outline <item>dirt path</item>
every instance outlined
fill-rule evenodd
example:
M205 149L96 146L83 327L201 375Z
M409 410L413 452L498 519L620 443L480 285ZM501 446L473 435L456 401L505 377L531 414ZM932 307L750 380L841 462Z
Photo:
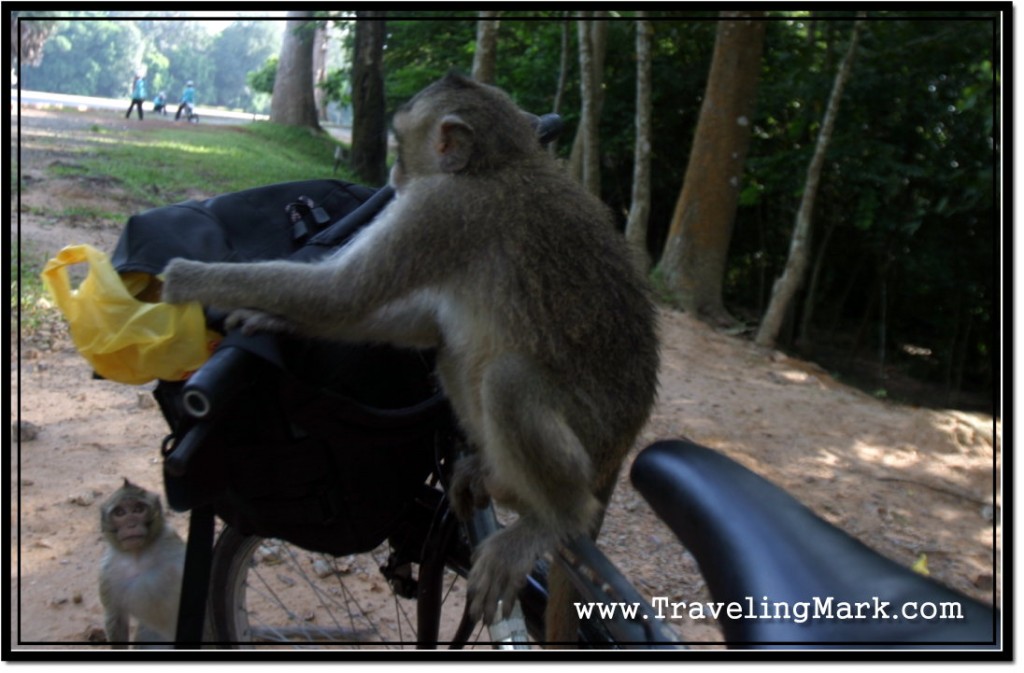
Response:
M1000 571L993 567L994 541L1001 539L1000 498L993 495L993 475L1000 463L1001 425L987 415L901 406L876 399L838 383L816 367L714 331L683 314L664 311L661 324L663 358L659 403L639 443L684 435L728 455L790 491L819 514L892 559L909 566L925 554L932 578L989 603ZM11 457L12 642L40 647L87 642L102 635L102 613L95 586L102 545L98 527L98 504L126 477L162 493L158 447L167 430L149 396L149 386L133 387L92 379L90 369L72 347L61 322L18 337L11 349L12 416L26 425ZM12 195L11 238L19 232L22 249L48 258L66 244L86 242L111 251L121 225L84 216L58 217L68 206L81 205L128 215L141 208L115 186L83 176L58 178L51 172L55 163L75 164L77 153L91 141L89 129L98 123L114 136L130 126L118 112L79 114L24 110L22 117L20 166L23 178L20 218ZM682 600L709 599L695 564L624 478L615 496L599 543L644 593ZM691 638L716 641L719 632L713 624L682 625ZM171 522L183 531L187 517L174 514Z

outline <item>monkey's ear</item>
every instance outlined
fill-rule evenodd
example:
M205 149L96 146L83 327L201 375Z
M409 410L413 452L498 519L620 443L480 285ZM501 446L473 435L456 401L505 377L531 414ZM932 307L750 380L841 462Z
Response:
M472 152L474 136L474 129L457 115L450 114L444 116L439 124L438 135L435 150L439 168L445 173L456 173L465 168L469 161Z

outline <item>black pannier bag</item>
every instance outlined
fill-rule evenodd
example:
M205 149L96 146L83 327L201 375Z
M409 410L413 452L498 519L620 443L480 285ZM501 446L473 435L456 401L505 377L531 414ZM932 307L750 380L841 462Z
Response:
M182 391L188 384L160 382L155 395L177 438L192 430L204 435L184 474L163 473L168 504L179 512L211 503L217 516L243 533L283 539L310 550L342 555L371 550L389 537L421 491L435 461L435 442L448 431L450 417L442 397L434 388L429 355L383 347L282 343L280 363L254 357L248 364L241 392L222 405L206 430L201 423L195 425L182 408ZM344 386L333 385L335 376L344 378ZM366 381L366 394L359 388Z
M340 555L370 550L387 538L421 492L434 463L437 438L452 431L451 414L433 378L432 354L377 345L340 344L263 335L228 334L208 362L186 382L159 382L154 393L172 432L165 442L165 491L170 508L180 511L211 505L216 515L243 533L284 539L307 549ZM240 262L282 258L314 259L340 244L371 217L390 194L330 179L278 184L150 210L131 217L111 259L117 270L159 274L171 258ZM198 418L187 402L190 388L209 380L221 391L208 413ZM244 353L245 366L223 373L217 370ZM182 463L180 446L188 442L189 459Z
M283 258L303 247L312 237L361 205L374 195L374 189L334 180L311 180L275 184L217 196L203 201L191 200L142 212L130 217L111 258L112 265L120 272L138 271L155 275L161 273L168 260L179 257L201 261L244 262Z

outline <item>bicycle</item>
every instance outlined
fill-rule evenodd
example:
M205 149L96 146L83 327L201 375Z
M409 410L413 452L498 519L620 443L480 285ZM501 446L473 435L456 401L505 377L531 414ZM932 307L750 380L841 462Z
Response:
M198 124L199 120L199 116L192 104L184 101L181 105L178 115L176 115L176 120L183 115L188 123Z
M695 556L717 604L745 607L744 615L719 619L730 648L840 648L874 646L921 648L999 647L999 619L995 611L884 558L813 514L782 490L720 454L688 441L654 443L640 454L630 474L634 484ZM415 616L399 614L399 618L423 629L411 640L400 630L385 630L366 613L347 612L352 628L323 629L297 620L294 610L284 605L286 628L266 623L267 595L262 596L260 625L253 624L245 590L257 588L247 577L260 576L263 560L252 557L264 541L226 529L217 545L211 607L217 633L236 642L255 641L317 644L387 644L385 637L397 634L400 645L467 647L471 626L464 616L455 632L439 633L443 576L448 584L466 576L469 546L451 517L433 537L449 552L419 559L418 574L413 578L410 559L394 549L378 567L395 591L396 601L417 599ZM566 565L584 603L638 607L632 618L622 609L607 618L582 619L577 647L626 648L680 648L685 642L681 635L664 626L674 612L643 598L590 540L576 540L559 552L555 561ZM895 621L894 615L851 625L841 620L765 619L763 612L802 605L815 598L854 606L880 594L893 605L960 605L962 621L938 623L927 619ZM544 568L541 564L520 596L522 614L492 630L484 644L513 649L543 641ZM317 583L326 577L336 582L359 563L345 559L346 569L339 569L336 558L316 577L298 570L318 596L321 609L345 604ZM458 595L453 608L460 612L465 603ZM263 577L264 587L274 582ZM786 544L773 544L780 537Z

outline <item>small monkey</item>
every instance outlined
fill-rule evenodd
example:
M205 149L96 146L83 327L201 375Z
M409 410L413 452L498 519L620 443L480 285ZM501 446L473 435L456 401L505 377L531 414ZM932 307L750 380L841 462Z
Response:
M175 636L185 554L185 543L165 522L159 497L125 479L124 485L101 505L101 527L108 544L101 566L100 581L100 598L105 610L105 627L108 640L116 648L123 648L129 639L129 616L138 621L135 642L174 642Z
M390 180L397 196L374 221L334 255L314 265L283 261L207 264L177 259L167 265L163 298L172 303L191 301L233 311L228 322L247 331L274 330L337 340L383 342L405 347L437 349L437 374L475 453L456 465L451 496L457 512L464 516L489 497L514 509L520 517L478 548L470 575L471 611L488 622L508 612L536 559L576 535L596 534L623 459L647 417L655 396L658 360L654 310L644 279L634 271L623 236L616 232L608 209L569 178L538 142L532 121L502 90L452 74L426 88L396 112L392 125L399 144ZM556 569L551 576L548 640L575 640L568 581Z

